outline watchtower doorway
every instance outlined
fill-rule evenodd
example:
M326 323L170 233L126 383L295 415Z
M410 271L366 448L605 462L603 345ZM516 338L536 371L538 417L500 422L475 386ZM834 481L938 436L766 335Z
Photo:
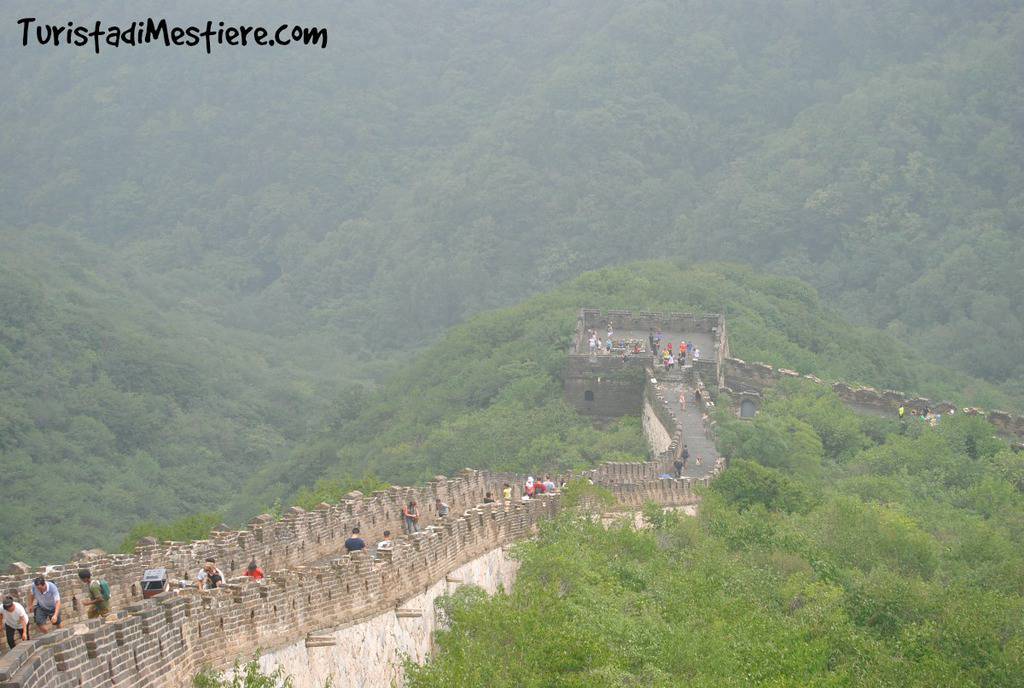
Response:
M749 399L745 399L741 401L740 408L740 418L753 418L756 414L757 408L755 403Z

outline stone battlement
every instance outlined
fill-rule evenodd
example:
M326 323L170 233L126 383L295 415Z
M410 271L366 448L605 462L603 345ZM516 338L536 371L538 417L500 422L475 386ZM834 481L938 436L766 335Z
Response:
M61 566L44 567L47 577L59 584L68 613L65 628L20 644L0 659L0 688L98 688L112 685L153 688L174 688L190 685L192 677L205 666L226 668L237 658L299 642L312 631L350 625L397 608L399 603L423 591L454 569L486 553L531 536L540 521L555 515L561 506L559 494L521 501L522 476L466 470L457 479L439 477L421 488L393 488L365 497L355 493L343 503L306 511L293 506L279 521L260 515L245 530L213 532L211 539L189 543L141 544L132 555L97 555ZM115 602L137 598L136 586L144 568L167 567L172 575L190 579L207 556L216 556L230 581L214 591L173 590L118 610L116 621L78 621L74 592L82 587L75 574L81 564L110 581ZM666 507L693 504L699 499L694 489L711 479L657 480L655 463L606 463L582 474L610 490L622 506L633 508L651 500ZM370 543L386 528L401 533L401 504L416 498L427 525L423 533L395 538L394 550L375 561L365 551L335 557L352 527L358 525ZM254 555L270 573L261 584L236 575ZM6 591L24 598L31 581L27 571L1 579ZM514 499L509 503L478 504L486 490L498 494L505 481L514 486ZM435 495L450 504L452 516L439 521L432 512Z
M277 520L266 514L254 518L246 529L213 531L209 539L191 542L169 542L141 541L132 554L106 554L96 550L85 550L65 565L43 566L34 571L21 564L11 565L9 574L0 577L0 591L21 600L27 599L33 575L43 575L56 583L61 591L66 623L81 618L82 612L77 597L85 593L76 573L82 567L90 567L95 577L105 578L111 586L112 598L118 601L141 600L140 579L147 568L167 567L169 578L193 579L207 557L214 557L227 578L240 575L249 561L255 558L266 571L278 570L324 559L338 553L353 527L359 526L367 540L379 540L386 528L396 535L402 532L402 506L411 500L417 500L423 526L434 522L434 504L437 497L448 503L452 513L459 513L478 504L487 490L500 494L501 476L466 470L460 476L450 479L441 476L421 487L395 487L367 496L355 493L338 505L323 504L311 511L292 506Z
M667 332L697 332L709 334L719 332L724 333L724 317L718 314L706 314L698 315L672 312L668 313L624 310L605 310L584 308L580 311L574 340L572 353L587 353L586 331L596 329L600 335L604 335L606 326L610 323L615 331L636 331L661 330Z
M530 536L538 522L557 513L560 498L554 497L477 506L423 533L398 541L392 553L375 562L364 552L340 557L325 565L296 567L272 573L262 584L239 578L214 591L168 592L119 612L116 622L90 621L75 629L58 630L19 645L0 660L0 685L4 688L70 688L112 686L176 687L190 685L192 677L204 666L226 667L237 657L299 641L312 630L342 626L387 611L444 576L455 567L496 548Z

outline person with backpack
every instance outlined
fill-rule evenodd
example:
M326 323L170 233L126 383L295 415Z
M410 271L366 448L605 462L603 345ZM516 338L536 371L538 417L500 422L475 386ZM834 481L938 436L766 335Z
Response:
M681 458L676 458L673 463L677 479L681 478L684 466L683 462Z
M109 584L105 579L93 580L89 569L81 569L78 573L79 578L85 584L90 598L82 603L87 607L87 617L91 619L101 618L110 612L110 602L111 594Z
M684 447L682 453L682 466L684 470L687 466L690 455L688 448L688 445L684 444Z

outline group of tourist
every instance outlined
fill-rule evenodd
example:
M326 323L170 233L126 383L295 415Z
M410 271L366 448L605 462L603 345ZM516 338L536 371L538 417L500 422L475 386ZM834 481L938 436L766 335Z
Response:
M910 409L909 414L912 418L916 418L921 422L929 424L932 427L936 427L942 419L942 414L932 412L930 408L926 407L920 410L914 409ZM905 405L901 404L897 410L898 420L905 421L908 412ZM955 408L949 408L948 415L955 415Z
M664 336L661 330L650 330L646 346L641 340L633 338L615 338L612 323L608 322L606 335L603 339L594 328L587 332L589 355L620 353L624 361L630 355L638 355L650 353L655 359L660 361L667 372L676 366L682 367L686 364L688 355L693 362L700 359L701 351L693 343L682 340L674 350L674 342L668 341L662 349Z
M593 328L588 333L588 342L589 354L594 355L600 353L606 354L621 353L624 358L631 354L636 355L643 354L647 352L642 341L635 338L615 338L610 323L609 328L603 340Z
M226 583L227 578L216 563L216 559L212 557L207 557L203 566L196 576L195 587L201 590L212 590L222 586ZM248 564L242 575L247 578L254 581L261 581L264 577L263 570L253 558Z
M63 622L62 599L57 583L40 576L35 578L27 601L28 609L11 595L4 596L2 603L2 616L8 648L13 649L18 642L30 639L30 620L41 635L53 629L60 629ZM81 601L89 619L103 618L111 611L111 589L106 579L93 577L90 569L82 569L78 573L88 598ZM200 590L211 590L222 586L226 579L223 573L218 567L213 557L206 559L195 578L194 586ZM252 580L261 580L264 576L263 571L253 559L246 568L243 575ZM184 580L182 585L194 585Z
M7 644L10 649L14 648L18 642L30 640L30 619L42 635L53 629L60 629L63 620L61 595L57 585L43 576L34 578L28 601L28 609L9 595L4 597L2 603L2 615ZM101 618L110 612L110 587L105 579L93 579L90 569L81 569L78 574L88 596L82 603L86 608L88 619Z
M695 346L691 343L684 340L679 342L678 349L673 350L673 342L668 342L666 346L661 352L660 357L665 370L667 372L677 365L681 368L686 365L687 355L690 355L693 361L699 360L701 354L700 349ZM654 341L653 349L657 358L658 343Z
M566 483L565 479L561 479L559 484L556 484L549 475L545 475L543 480L535 480L531 474L527 479L524 485L522 500L526 501L543 494L556 494Z

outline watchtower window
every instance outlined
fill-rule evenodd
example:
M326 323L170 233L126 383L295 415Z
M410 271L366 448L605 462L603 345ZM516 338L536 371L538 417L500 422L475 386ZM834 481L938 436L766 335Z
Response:
M740 416L743 418L750 418L755 416L756 412L756 406L754 402L748 399L744 399L741 403L740 408Z
M587 401L593 401L594 399L594 395L593 391L587 389L584 393L584 400Z

